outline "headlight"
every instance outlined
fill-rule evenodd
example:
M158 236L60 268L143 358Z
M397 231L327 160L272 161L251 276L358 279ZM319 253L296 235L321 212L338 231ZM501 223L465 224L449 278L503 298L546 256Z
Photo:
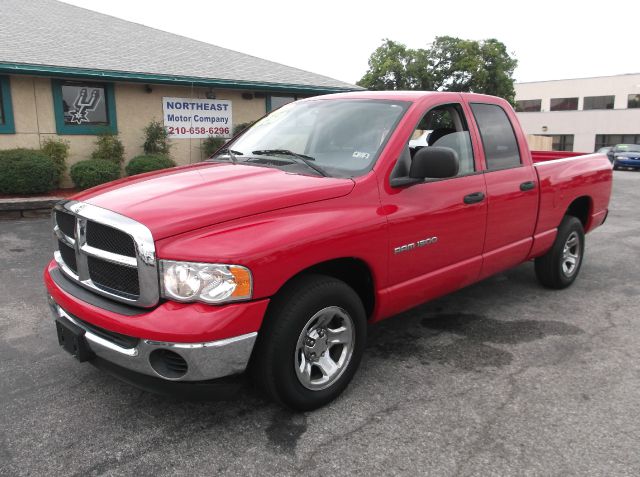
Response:
M198 301L213 304L250 299L252 294L252 279L250 271L245 267L234 265L214 264L160 260L162 295L168 299L183 302L191 302Z
M622 160L626 158L623 156L616 156L615 159Z

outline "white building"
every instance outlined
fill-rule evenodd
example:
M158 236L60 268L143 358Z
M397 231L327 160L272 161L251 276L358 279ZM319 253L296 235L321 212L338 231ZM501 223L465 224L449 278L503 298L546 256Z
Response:
M623 143L640 144L640 74L626 74L613 76L519 83L515 84L518 117L527 134L553 136L553 150L561 150L583 152L593 152L601 147Z

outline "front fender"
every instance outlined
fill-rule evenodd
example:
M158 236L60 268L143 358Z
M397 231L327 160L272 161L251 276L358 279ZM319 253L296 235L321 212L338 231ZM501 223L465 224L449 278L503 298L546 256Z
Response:
M366 187L363 183L347 196L311 203L247 217L200 229L160 240L156 244L158 258L199 262L239 264L248 267L252 272L254 283L253 299L271 297L291 278L304 269L329 260L348 257L361 259L370 267L377 289L386 285L388 253L387 221L380 205L377 187ZM375 181L367 181L371 186Z

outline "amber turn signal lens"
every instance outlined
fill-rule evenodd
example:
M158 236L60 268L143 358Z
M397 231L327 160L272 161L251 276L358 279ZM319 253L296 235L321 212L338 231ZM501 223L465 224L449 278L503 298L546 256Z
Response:
M234 298L250 298L252 291L252 283L250 271L247 268L234 266L230 266L229 270L235 278L236 287L231 296Z

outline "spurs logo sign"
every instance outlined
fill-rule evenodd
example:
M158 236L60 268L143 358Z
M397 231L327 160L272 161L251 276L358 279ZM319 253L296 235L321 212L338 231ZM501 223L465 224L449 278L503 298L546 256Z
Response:
M75 109L70 110L68 113L70 117L68 121L72 123L81 124L84 122L89 122L88 113L95 110L100 102L101 98L98 89L93 89L89 95L87 88L82 88L76 98L73 105Z
M427 245L434 244L438 241L438 237L434 236L416 242L407 244L400 246L394 248L394 254L397 254L413 250L417 248L423 247Z

